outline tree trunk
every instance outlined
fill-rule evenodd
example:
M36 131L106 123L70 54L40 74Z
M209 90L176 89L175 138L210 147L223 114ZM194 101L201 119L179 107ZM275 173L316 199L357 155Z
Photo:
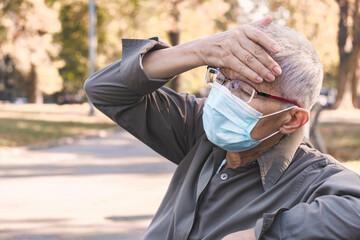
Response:
M30 72L28 75L27 81L25 85L26 87L25 86L29 99L29 103L43 104L43 99L42 94L39 87L38 80L35 67L32 63Z
M353 105L355 108L359 108L358 93L359 79L360 75L359 56L357 59L357 63L353 65L357 66L356 67L351 83L351 87L352 101Z
M354 64L354 62L357 62L357 54L353 53L347 60L347 61L341 64L340 65L339 69L339 73L337 85L337 91L338 91L336 100L334 104L333 108L338 109L336 108L347 109L354 109L355 107L353 104L353 88L354 78L356 78L357 64Z
M338 35L338 43L340 60L339 73L337 85L337 97L335 102L332 108L353 109L358 105L354 105L354 98L357 98L357 86L353 85L357 83L357 75L359 52L359 40L360 32L358 28L359 24L358 11L358 0L356 0L353 11L352 18L353 18L352 35L353 40L352 44L352 48L348 51L347 43L349 35L349 22L348 20L350 12L349 4L350 4L349 0L337 0L340 9L340 13Z
M172 25L171 23L172 28L168 33L169 38L172 46L178 45L180 41L180 27L179 27L181 19L181 14L179 8L179 4L184 0L172 0L171 3L171 7L170 14ZM180 88L180 78L178 74L170 83L170 88L177 92L178 92Z
M354 34L353 41L353 50L355 47L356 53L356 57L354 63L355 68L354 70L354 74L352 80L352 89L351 87L352 93L352 102L355 108L359 108L358 97L358 89L360 73L360 59L359 61L360 55L360 46L359 48L360 42L360 16L359 9L360 1L356 0L354 4L353 13L353 36Z
M179 31L175 32L171 31L167 34L169 35L171 45L174 46L179 44L180 33ZM171 80L170 84L170 88L177 92L179 91L180 85L180 76L178 75L173 79Z

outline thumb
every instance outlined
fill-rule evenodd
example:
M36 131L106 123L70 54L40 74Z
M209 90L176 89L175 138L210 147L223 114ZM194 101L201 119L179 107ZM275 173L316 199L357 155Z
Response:
M273 20L271 16L267 16L262 19L251 23L251 25L258 26L265 26L263 27L267 26L272 23Z

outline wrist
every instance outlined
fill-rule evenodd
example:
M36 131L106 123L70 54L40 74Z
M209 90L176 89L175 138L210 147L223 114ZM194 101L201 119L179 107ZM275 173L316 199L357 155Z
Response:
M202 49L202 45L203 43L201 38L197 39L175 46L175 48L178 48L188 66L188 69L199 67L207 64L203 55Z

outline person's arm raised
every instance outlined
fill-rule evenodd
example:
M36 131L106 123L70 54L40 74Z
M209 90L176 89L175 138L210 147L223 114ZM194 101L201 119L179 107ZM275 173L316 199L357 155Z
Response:
M147 53L142 60L143 68L150 78L168 78L197 67L205 65L225 69L230 78L235 78L240 75L258 83L264 80L268 81L273 81L275 77L281 74L280 66L276 63L264 49L264 48L273 53L280 52L280 46L264 33L259 30L256 26L265 26L271 23L271 17L267 17L257 22L245 25L241 25L228 31L215 34L207 37L201 38L172 47Z

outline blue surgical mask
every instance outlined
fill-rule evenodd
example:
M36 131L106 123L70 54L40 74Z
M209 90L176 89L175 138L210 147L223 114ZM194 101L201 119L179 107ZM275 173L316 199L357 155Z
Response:
M231 94L230 90L224 86L215 82L212 88L203 108L203 126L208 139L213 143L226 151L237 152L241 152L255 147L265 140L280 132L277 131L260 140L252 139L250 133L257 123L259 119L277 114L288 110L295 107L295 106L290 107L271 114L265 115L253 108L247 103Z

